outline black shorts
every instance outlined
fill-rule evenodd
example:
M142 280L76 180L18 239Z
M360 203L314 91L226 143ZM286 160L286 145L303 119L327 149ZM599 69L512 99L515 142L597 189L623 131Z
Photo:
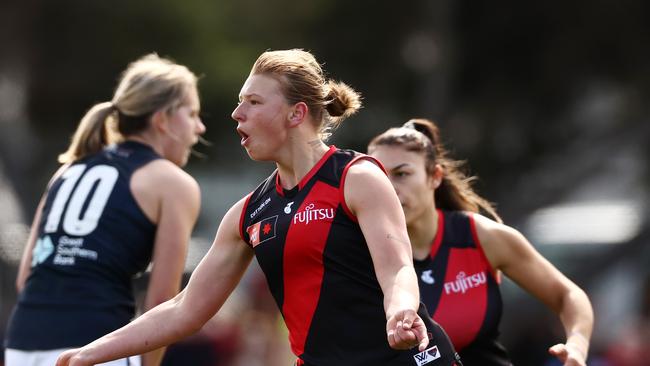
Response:
M441 326L430 317L424 304L420 302L418 314L425 324L428 331L429 343L426 349L421 352L414 348L405 352L410 353L412 358L412 366L463 366L460 360L460 358L448 336ZM299 359L292 366L308 366L310 365Z
M423 366L462 366L461 360L450 339L442 327L430 317L425 305L421 302L417 313L425 324L428 331L429 340L429 344L426 350L415 355L414 358L417 363Z

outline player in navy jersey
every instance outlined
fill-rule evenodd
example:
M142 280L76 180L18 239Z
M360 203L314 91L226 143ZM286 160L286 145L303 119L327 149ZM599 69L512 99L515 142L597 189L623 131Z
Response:
M6 366L52 366L63 350L79 347L128 323L136 315L131 279L153 263L144 304L144 311L178 294L191 232L199 212L200 194L197 182L180 168L186 164L191 149L205 129L198 115L200 108L196 76L185 67L151 54L131 63L124 73L111 101L94 105L82 119L66 152L58 156L62 165L52 178L37 209L17 277L18 301L8 325L5 358ZM159 349L145 355L114 361L109 365L159 365L165 349Z
M78 350L70 351L60 357L58 366L88 365L157 348L198 330L221 306L255 256L263 269L269 286L287 324L291 346L297 357L296 365L320 366L405 365L421 366L452 365L455 360L454 354L436 338L430 343L425 322L418 314L419 294L403 212L389 180L373 159L353 151L338 149L323 142L323 135L360 108L359 95L345 84L326 80L319 64L310 52L294 50L264 52L257 60L239 95L239 104L233 112L242 145L253 160L276 162L277 170L256 189L233 206L222 220L212 247L192 275L186 288L176 297L152 310L125 327Z
M369 144L368 153L383 163L400 200L405 215L420 287L421 298L434 318L448 333L466 366L511 365L506 352L498 341L498 329L502 308L499 286L501 272L539 299L558 315L565 329L566 341L551 347L548 351L566 366L585 365L593 323L593 314L590 302L585 293L537 252L519 232L503 224L490 203L476 194L470 185L472 179L461 172L461 162L451 160L440 142L438 127L429 120L412 119L399 128L392 128L374 138ZM493 220L479 214L479 209L492 216Z

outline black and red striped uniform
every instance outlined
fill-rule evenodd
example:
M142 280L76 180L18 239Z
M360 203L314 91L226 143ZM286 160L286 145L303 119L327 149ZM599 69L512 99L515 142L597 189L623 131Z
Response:
M493 270L484 253L476 232L473 214L468 212L438 210L438 228L429 257L422 260L414 260L420 288L420 295L431 315L445 330L451 339L465 366L480 365L484 366L499 365L512 365L502 345L497 340L499 333L498 327L502 312L502 300L499 288L500 276Z
M249 196L243 210L240 224L241 236L254 249L256 257L265 275L272 294L286 322L292 351L299 357L297 364L313 366L380 365L419 365L413 357L419 354L418 350L398 351L390 348L386 336L386 320L383 304L383 294L375 273L369 250L359 225L344 201L343 185L348 168L359 159L373 159L350 150L340 150L332 146L329 150L293 190L284 190L280 185L277 171L264 181ZM435 362L425 362L427 366L439 365Z

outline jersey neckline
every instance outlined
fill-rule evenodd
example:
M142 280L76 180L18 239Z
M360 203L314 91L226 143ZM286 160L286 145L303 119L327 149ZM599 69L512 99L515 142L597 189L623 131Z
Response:
M155 152L155 151L151 145L138 141L132 140L125 140L121 142L116 145L131 148L140 148L148 150Z
M279 172L276 168L275 179L276 191L280 196L285 197L291 197L298 193L309 181L323 165L337 150L336 146L332 145L329 148L329 149L309 171L299 182L298 184L290 189L285 189L281 186Z

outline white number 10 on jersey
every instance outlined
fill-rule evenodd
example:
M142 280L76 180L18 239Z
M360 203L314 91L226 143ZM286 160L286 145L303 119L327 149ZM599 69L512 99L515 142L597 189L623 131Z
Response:
M92 232L96 227L119 175L117 169L111 166L103 165L95 166L86 171L86 164L72 165L60 176L63 181L55 197L44 227L44 233L54 232L58 229L64 209L68 205L63 220L62 228L68 235L83 236ZM85 211L81 217L83 206L89 200ZM96 184L96 189L89 198L90 193ZM79 184L75 186L78 180Z

